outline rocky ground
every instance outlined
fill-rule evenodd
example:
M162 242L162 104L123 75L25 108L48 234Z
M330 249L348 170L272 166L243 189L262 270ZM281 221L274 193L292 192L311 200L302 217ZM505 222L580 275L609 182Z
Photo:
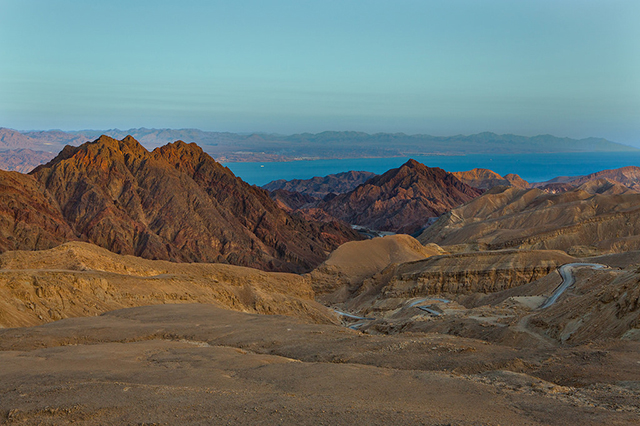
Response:
M336 326L304 323L290 317L254 315L229 311L209 305L162 305L114 311L98 317L68 319L41 326L0 330L0 395L0 415L4 424L280 424L440 424L473 425L523 424L532 425L601 424L636 425L640 414L637 402L639 395L638 342L621 342L555 351L534 351L500 347L477 340L434 334L370 335ZM554 382L546 378L561 370L566 379Z

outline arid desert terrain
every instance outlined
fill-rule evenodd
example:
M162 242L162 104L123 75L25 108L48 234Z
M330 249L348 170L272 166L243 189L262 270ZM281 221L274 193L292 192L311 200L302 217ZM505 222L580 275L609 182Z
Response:
M178 142L149 152L130 137L119 141L106 137L69 149L28 175L2 171L0 286L0 424L158 424L233 424L634 425L640 421L640 198L632 172L608 173L548 188L478 170L457 176L413 161L351 188L342 182L342 193L317 198L336 178L309 185L299 182L271 191L247 185L192 144ZM390 231L369 240L377 222ZM359 234L349 226L354 224L371 230ZM317 195L294 191L302 185Z

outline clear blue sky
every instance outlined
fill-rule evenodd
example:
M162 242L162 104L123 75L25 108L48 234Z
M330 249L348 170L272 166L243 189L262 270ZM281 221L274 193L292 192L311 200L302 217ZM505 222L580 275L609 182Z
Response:
M347 130L423 133L442 135L488 131L529 135L544 133L574 137L598 136L640 146L640 1L595 0L338 0L180 1L0 0L0 126L22 129L96 129L142 127L199 128L205 130L244 132L260 131L284 133Z

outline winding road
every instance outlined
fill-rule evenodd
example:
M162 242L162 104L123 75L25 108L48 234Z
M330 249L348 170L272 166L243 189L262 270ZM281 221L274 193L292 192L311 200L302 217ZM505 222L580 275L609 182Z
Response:
M597 270L608 268L606 265L594 263L569 263L559 267L558 271L562 279L562 282L538 309L545 309L553 305L566 290L575 284L575 278L574 271L579 268L589 268ZM414 307L435 316L440 316L442 313L432 309L430 305L422 306L417 306L423 303L430 301L435 301L445 303L450 303L448 299L434 298L421 298L410 303L406 307ZM355 315L332 308L336 313L344 317L360 321L347 326L356 330L367 322L375 320L375 318L365 317ZM521 330L538 338L542 338L529 330L527 326L528 320L533 313L522 318L517 325Z
M334 312L335 312L340 315L348 318L360 320L375 320L375 318L362 317L341 311L334 308L332 308Z
M587 267L594 269L601 269L608 268L608 266L594 263L572 263L563 265L558 269L563 281L555 290L551 296L540 306L540 309L544 309L553 305L564 291L575 284L575 277L573 272L576 268Z

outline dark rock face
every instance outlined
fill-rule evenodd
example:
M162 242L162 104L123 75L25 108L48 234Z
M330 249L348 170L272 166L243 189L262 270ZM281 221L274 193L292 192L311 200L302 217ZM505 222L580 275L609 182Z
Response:
M65 220L55 200L50 196L42 185L32 177L16 172L0 171L0 251L15 250L42 249L52 248L66 241L75 239L75 235Z
M317 206L331 215L352 224L361 225L372 229L402 233L415 233L424 227L430 217L436 217L480 195L483 191L464 184L452 174L438 168L430 168L414 160L410 160L399 168L390 170L382 175L372 178L352 191L321 203Z
M130 254L146 258L193 262L222 262L279 271L300 272L309 270L324 260L328 252L344 242L358 238L357 234L343 225L310 223L300 218L291 217L277 206L264 190L246 184L195 145L179 141L149 152L130 136L120 141L104 136L95 141L76 147L67 147L52 161L34 170L32 174L46 189L57 202L66 221L76 233L93 243L117 253Z
M271 192L278 190L285 190L291 192L296 192L312 196L318 198L322 198L332 193L339 194L351 191L368 180L378 175L373 173L364 171L350 171L341 173L329 175L324 177L316 177L304 180L298 179L289 181L283 180L279 180L273 181L263 186L263 188Z

